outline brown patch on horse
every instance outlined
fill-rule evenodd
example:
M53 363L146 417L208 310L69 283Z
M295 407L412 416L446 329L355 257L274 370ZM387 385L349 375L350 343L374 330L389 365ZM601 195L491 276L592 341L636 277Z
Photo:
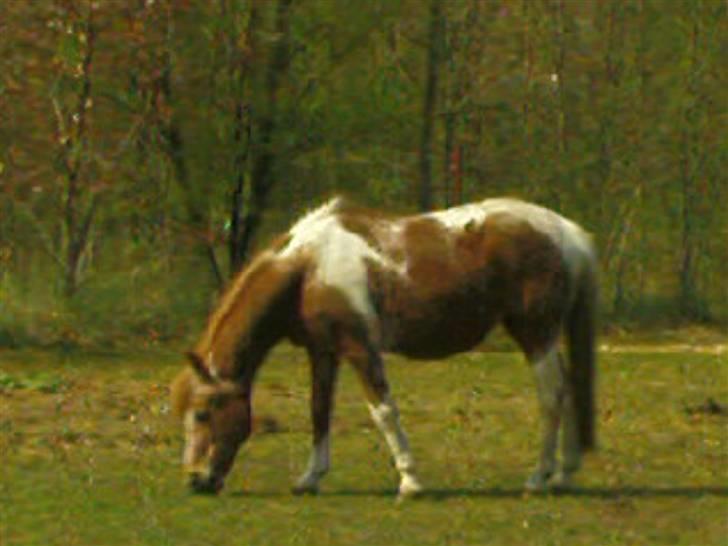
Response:
M493 288L502 295L503 319L507 329L528 356L550 349L546 346L563 324L568 303L569 276L561 251L548 235L536 230L527 222L510 217L507 213L493 215L487 219L483 227L485 231L484 257L496 269L494 278L499 279ZM552 329L544 329L543 324L550 324Z
M405 224L404 237L407 271L412 283L422 292L422 297L430 297L438 293L447 292L452 284L452 276L458 274L458 265L454 260L452 239L450 234L441 223L433 219L425 217L416 217Z
M359 236L366 241L369 246L381 251L380 244L380 240L376 235L376 231L374 225L374 221L367 215L355 211L349 212L337 216L340 223L346 230Z
M417 217L406 222L404 230L406 266L406 276L368 262L370 292L381 318L385 348L415 358L435 358L470 349L478 343L492 326L494 319L483 305L487 279L487 270L483 270L476 246L479 233L453 233L433 218ZM473 240L458 243L463 236Z
M315 340L317 345L324 347L338 353L341 348L340 344L343 338L353 332L361 332L367 329L362 317L354 310L348 298L336 288L312 281L305 284L302 290L300 313L301 319L301 326L305 330L307 338Z
M346 204L337 214L337 218L344 229L360 237L372 248L388 257L394 262L398 263L404 261L403 242L398 239L395 233L396 227L396 222L393 218L378 211L374 211Z
M534 229L529 223L505 213L492 215L482 224L472 223L457 231L449 230L432 218L418 217L408 221L405 228L407 280L375 263L368 263L370 290L377 310L383 321L382 328L388 348L411 357L434 358L471 349L502 319L528 353L536 351L552 333L533 326L549 317L555 317L556 328L560 325L559 315L565 311L567 274L560 250L548 236Z

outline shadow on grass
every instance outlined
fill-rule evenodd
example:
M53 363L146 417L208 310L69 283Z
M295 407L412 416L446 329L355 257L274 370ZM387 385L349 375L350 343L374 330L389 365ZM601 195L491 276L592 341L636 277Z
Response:
M688 486L666 487L635 486L630 487L602 488L598 487L588 488L575 487L568 490L543 493L530 493L521 488L475 488L429 489L424 491L417 499L442 500L464 498L518 498L527 496L538 497L582 497L602 499L643 498L675 498L728 497L728 487L714 486ZM318 496L327 498L340 497L396 497L396 489L353 489L351 490L323 491L311 496ZM234 497L264 498L294 496L292 493L284 491L238 491L227 493Z
M638 487L620 487L612 488L590 487L575 487L568 490L542 493L530 493L521 488L510 489L492 488L487 489L464 488L448 490L433 490L425 492L423 497L438 500L442 500L450 498L475 498L479 497L492 498L514 498L526 496L585 497L603 499L638 498L661 498L665 497L684 498L697 498L708 496L728 497L728 487L712 486L658 487L640 486Z

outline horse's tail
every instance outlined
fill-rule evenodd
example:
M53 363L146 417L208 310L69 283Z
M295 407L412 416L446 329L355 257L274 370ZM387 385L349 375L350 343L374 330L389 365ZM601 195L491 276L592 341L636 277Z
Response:
M595 448L596 441L595 412L595 386L596 364L595 345L597 296L596 261L591 252L576 279L575 296L566 323L569 359L569 379L573 395L580 446L585 451Z

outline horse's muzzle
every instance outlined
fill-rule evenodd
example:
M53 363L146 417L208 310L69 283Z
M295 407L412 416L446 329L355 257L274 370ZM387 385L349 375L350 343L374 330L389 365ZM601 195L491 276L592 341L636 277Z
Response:
M188 480L188 484L192 492L199 494L216 494L223 488L223 480L212 475L206 477L198 473L191 473Z

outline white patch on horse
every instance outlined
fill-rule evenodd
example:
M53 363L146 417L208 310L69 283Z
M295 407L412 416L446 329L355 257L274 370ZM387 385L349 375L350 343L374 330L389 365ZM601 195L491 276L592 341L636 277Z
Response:
M320 220L328 218L332 216L341 203L341 199L337 197L331 200L317 208L309 212L299 220L290 228L289 233L292 239L292 242L303 237L305 240L305 234L311 230L311 227L316 225Z
M396 263L391 257L401 253L404 249L404 232L406 224L406 220L399 220L389 221L380 219L373 222L372 227L378 242L378 243L387 257L382 259L387 260L389 268L401 275L406 275L406 267L404 263Z
M194 436L196 424L195 411L191 409L185 412L184 416L185 446L183 454L183 464L188 472L196 472L202 474L208 473L208 469L203 465L193 466L196 459L196 454L197 448L195 442Z
M368 289L367 260L373 261L386 268L392 269L394 265L366 242L364 238L347 230L335 215L335 210L338 200L333 200L323 207L314 211L295 224L290 231L291 241L281 253L282 257L290 256L304 249L314 254L316 266L315 279L324 285L334 287L347 298L353 309L360 313L370 324L375 318L375 312L369 297Z
M330 465L330 458L329 437L327 434L314 446L310 456L309 462L306 470L296 484L295 489L298 492L314 491L318 488L318 483L324 475L328 472Z
M496 198L485 200L479 203L464 205L426 215L437 220L449 230L462 231L473 225L482 225L490 215L501 213L507 213L520 220L528 222L535 230L548 236L559 248L573 279L577 277L596 261L590 236L580 227L571 221L556 213L543 207L511 198Z
M395 465L400 474L401 478L399 489L399 493L402 497L419 493L422 488L414 472L414 460L412 456L407 438L399 422L399 414L396 404L390 397L386 397L382 402L377 405L368 404L370 412L375 423L383 434L393 456L395 460Z
M575 278L581 275L586 268L594 267L596 261L596 257L590 235L580 227L574 223L562 217L562 231L564 235L562 247L563 254L571 275Z
M485 220L489 211L483 206L483 202L474 204L468 204L430 213L424 216L432 218L438 221L449 230L455 231L464 230L469 224L474 223L477 225L482 224Z

